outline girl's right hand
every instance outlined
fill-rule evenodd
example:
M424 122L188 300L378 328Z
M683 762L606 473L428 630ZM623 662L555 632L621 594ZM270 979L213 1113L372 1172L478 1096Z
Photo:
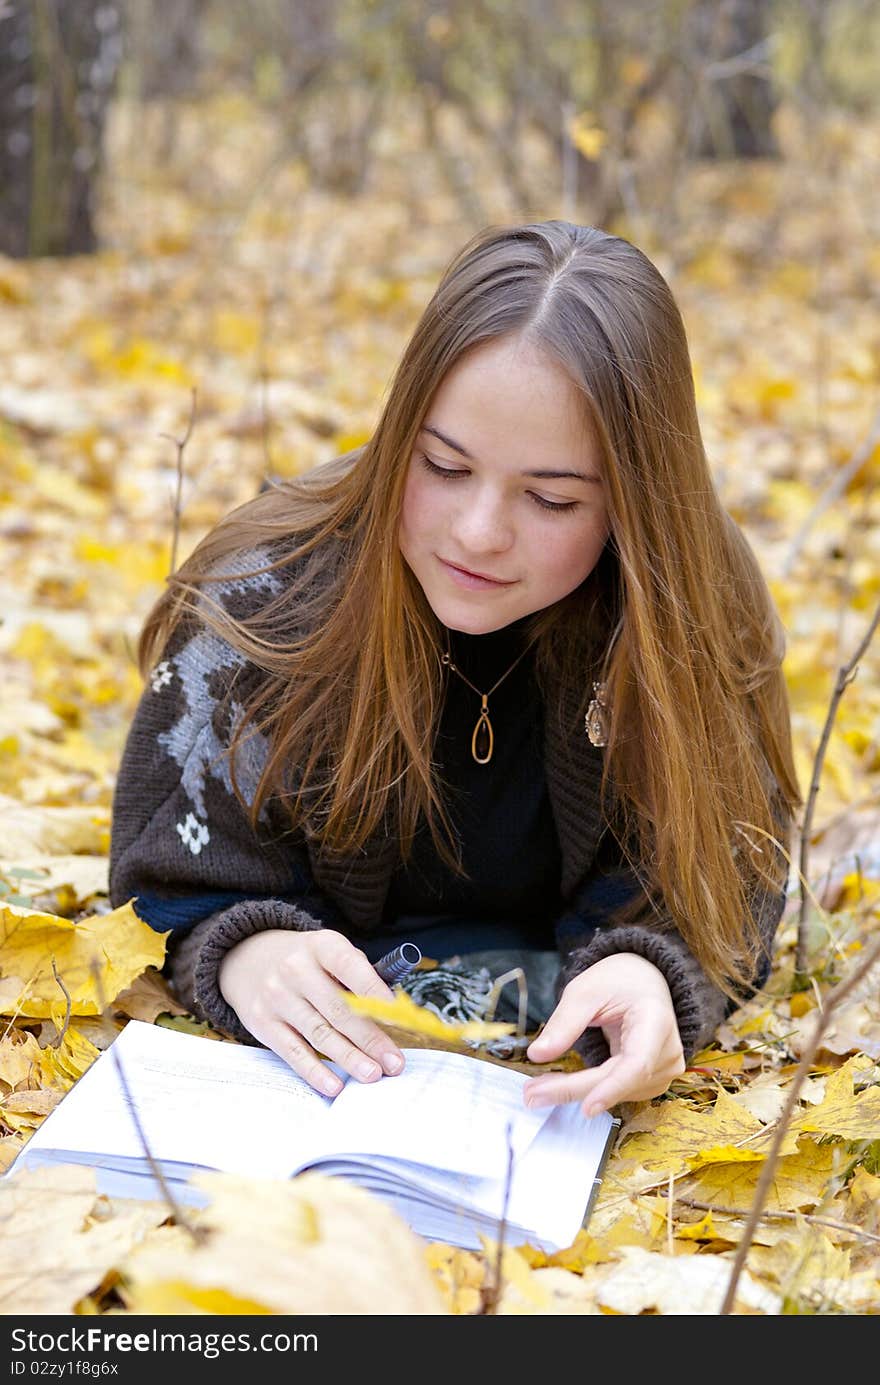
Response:
M403 1070L404 1056L392 1039L367 1017L356 1014L347 1003L344 991L390 1000L394 993L379 976L363 952L337 931L321 929L310 931L267 930L255 934L232 947L221 963L218 979L220 991L247 1030L260 1042L276 1053L321 1094L335 1097L344 1084L321 1059L327 1057L360 1081L367 1083Z

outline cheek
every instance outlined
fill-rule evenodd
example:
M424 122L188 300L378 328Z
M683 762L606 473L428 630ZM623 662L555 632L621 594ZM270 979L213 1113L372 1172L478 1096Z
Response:
M424 477L415 469L411 469L404 491L401 516L401 528L409 540L416 539L422 534L430 533L439 517L440 508L435 497L429 494L429 487L426 483L428 478Z
M599 522L565 535L558 536L555 542L549 542L545 533L540 545L536 549L536 564L540 569L547 584L566 591L572 590L584 580L595 567L607 538L608 528L604 522Z

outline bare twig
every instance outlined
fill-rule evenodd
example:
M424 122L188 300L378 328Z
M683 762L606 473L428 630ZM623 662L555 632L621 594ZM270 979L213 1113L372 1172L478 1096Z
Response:
M819 518L842 495L850 481L870 457L880 440L880 408L878 408L865 439L844 467L837 471L800 527L792 542L781 569L781 577L788 578L809 533Z
M868 1231L844 1220L812 1214L774 1209L763 1209L760 1214L760 1221L771 1220L803 1221L811 1225L823 1226L844 1232L856 1238L880 1244L880 1235ZM678 1195L674 1199L676 1203L696 1209L724 1215L745 1218L749 1216L749 1209L725 1206Z
M506 1128L507 1154L507 1162L501 1215L499 1226L493 1281L488 1290L485 1307L486 1314L496 1314L501 1292L502 1280L503 1253L506 1234L509 1199L513 1172L514 1154L511 1136L511 1126L509 1121Z
M840 1004L870 969L880 961L880 938L877 938L848 977L839 983L828 993L822 1013L817 1016L814 1032L805 1049L795 1073L785 1105L780 1115L755 1193L753 1202L735 1257L724 1301L720 1310L721 1315L730 1314L734 1303L736 1288L759 1220L774 1177L779 1154L803 1083L809 1072L822 1037L829 1025L831 1017Z
M177 450L177 484L173 512L173 527L170 572L175 572L177 565L177 554L179 539L183 474L183 453L192 433L196 415L196 407L197 391L193 386L192 393L191 413L186 432L182 439L176 439L171 435L163 432L159 435L175 443Z
M846 688L854 680L859 661L866 651L880 622L880 605L879 603L868 629L852 658L839 669L813 766L812 777L801 830L799 871L801 882L801 895L798 920L798 930L795 969L796 975L803 976L807 973L807 946L806 925L808 896L803 884L807 875L810 833L815 804L819 789L824 760L837 710Z
M190 1236L194 1244L200 1244L207 1236L206 1228L195 1225L173 1195L160 1165L150 1149L127 1079L119 1053L115 1043L110 1045L110 1050L128 1109L134 1124L146 1160L176 1223L182 1226ZM107 1008L99 969L94 961L91 968L101 1013Z
M56 1037L49 1046L57 1048L61 1045L68 1028L69 1024L72 1006L71 996L57 970L54 956L52 959L52 969L55 980L65 996L66 1010L63 1023Z

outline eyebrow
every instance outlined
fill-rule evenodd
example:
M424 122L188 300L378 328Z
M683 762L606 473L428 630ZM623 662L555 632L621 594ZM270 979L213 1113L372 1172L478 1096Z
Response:
M547 479L576 479L591 483L599 482L600 478L596 475L591 475L585 472L570 470L539 469L525 471L521 474L530 478ZM432 425L423 425L420 431L430 434L466 459L472 461L476 460L465 447L448 436Z

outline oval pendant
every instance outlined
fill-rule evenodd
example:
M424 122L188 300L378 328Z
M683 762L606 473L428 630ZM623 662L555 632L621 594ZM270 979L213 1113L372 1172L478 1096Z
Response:
M472 737L472 756L478 764L486 764L491 760L494 747L494 734L490 719L487 711L483 709L475 725Z

